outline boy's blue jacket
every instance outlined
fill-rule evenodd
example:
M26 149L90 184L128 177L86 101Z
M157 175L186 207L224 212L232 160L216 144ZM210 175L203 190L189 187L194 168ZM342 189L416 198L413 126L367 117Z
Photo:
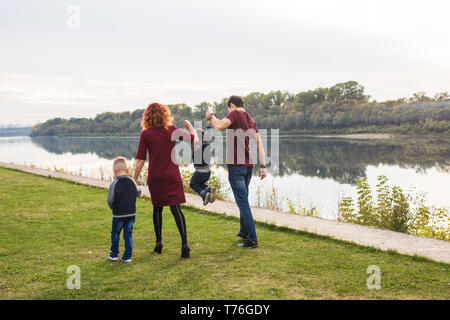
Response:
M107 200L108 206L112 209L113 217L116 218L121 218L135 216L136 214L136 198L141 195L141 190L137 186L135 182L129 176L123 175L125 176L118 176L111 184L108 191Z

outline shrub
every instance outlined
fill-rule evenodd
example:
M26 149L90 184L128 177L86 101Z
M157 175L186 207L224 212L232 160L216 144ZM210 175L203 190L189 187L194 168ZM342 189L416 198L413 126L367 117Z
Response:
M314 207L308 209L306 208L299 202L295 205L294 202L287 198L288 211L289 213L302 215L318 217L319 215L319 211Z
M355 208L351 197L343 197L338 206L338 220L348 222L378 227L404 233L407 233L448 240L450 239L450 214L448 210L444 208L429 207L425 205L425 198L423 194L405 193L399 186L389 186L387 177L383 175L379 175L376 193L376 203L374 203L372 193L366 178L359 179L357 183L358 196L357 203L357 208Z
M275 187L272 180L272 184L269 189L265 189L261 186L263 185L258 185L256 192L256 206L273 210L281 211L282 209L282 198L280 198L279 194L275 188Z

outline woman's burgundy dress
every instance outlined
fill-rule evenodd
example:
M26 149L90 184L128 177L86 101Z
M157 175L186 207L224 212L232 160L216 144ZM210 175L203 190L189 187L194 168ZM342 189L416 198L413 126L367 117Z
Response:
M140 140L136 157L137 159L146 160L148 150L149 155L148 180L149 189L153 205L160 206L176 205L186 202L184 191L179 168L177 163L172 162L171 157L172 151L175 147L177 140L182 140L190 143L194 140L194 136L174 126L169 126L167 129L158 127L151 127L141 132ZM174 142L172 141L172 133Z

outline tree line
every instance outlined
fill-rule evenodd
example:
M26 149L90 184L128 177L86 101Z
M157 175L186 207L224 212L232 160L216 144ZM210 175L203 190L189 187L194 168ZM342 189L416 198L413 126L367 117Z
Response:
M280 134L351 133L376 132L399 133L435 133L446 134L450 133L450 95L446 92L438 93L433 97L429 97L423 92L417 92L412 97L380 102L372 100L370 96L365 94L364 86L355 81L350 81L343 83L339 83L329 88L319 88L294 94L286 91L274 91L267 93L253 92L244 97L246 109L256 121L259 128L272 129L280 129ZM33 126L30 136L69 136L92 135L139 135L141 117L144 109L116 113L110 112L101 113L92 118L73 118L69 119L55 118ZM222 117L227 114L226 97L219 102L203 102L192 107L184 103L168 105L175 119L175 125L181 127L183 119L198 120L204 120L205 112L210 108L214 109L217 116Z

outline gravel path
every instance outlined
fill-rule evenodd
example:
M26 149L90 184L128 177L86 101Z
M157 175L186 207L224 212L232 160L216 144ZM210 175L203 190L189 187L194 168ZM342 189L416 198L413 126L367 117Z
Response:
M450 242L441 240L411 235L365 226L346 223L325 219L291 214L262 208L252 207L253 216L255 220L289 228L326 236L359 244L373 247L385 250L393 250L405 254L422 256L440 262L450 263ZM68 174L55 172L38 168L33 168L15 164L0 162L1 167L16 169L21 171L43 176L62 178L84 184L107 189L110 183L100 180L91 178L75 176ZM216 200L214 203L204 207L199 196L192 194L186 194L187 205L205 210L221 213L228 215L239 217L239 211L235 203L231 202ZM142 192L144 196L149 196L149 192L147 188L142 187Z

